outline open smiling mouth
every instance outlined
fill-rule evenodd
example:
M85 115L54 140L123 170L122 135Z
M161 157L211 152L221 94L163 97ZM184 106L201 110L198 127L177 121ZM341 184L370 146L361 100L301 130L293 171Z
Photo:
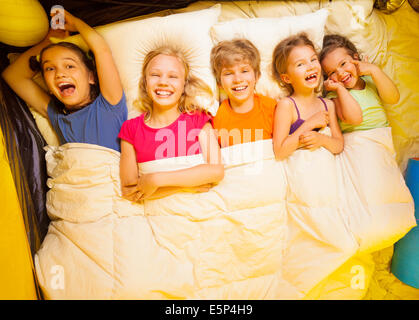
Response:
M155 94L159 97L168 97L172 95L173 93L173 92L165 90L155 90Z
M349 82L351 78L351 75L347 74L349 75L345 76L342 80L342 83L346 83L345 84Z
M313 74L312 74L306 77L305 80L309 82L313 82L317 81L317 74L315 73Z
M232 88L233 91L237 92L241 92L247 89L247 86L240 86Z
M57 85L62 96L69 96L74 93L75 89L75 85L71 84L72 83L61 83Z

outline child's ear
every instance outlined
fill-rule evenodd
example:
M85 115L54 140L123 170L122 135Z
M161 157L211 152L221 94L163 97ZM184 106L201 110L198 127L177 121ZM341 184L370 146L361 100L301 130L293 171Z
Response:
M356 52L353 57L354 60L360 60L360 58L358 54Z
M290 84L290 79L288 75L288 74L285 73L280 75L281 80L285 83Z
M91 84L95 84L95 80L94 75L92 71L89 71L89 78L88 83Z

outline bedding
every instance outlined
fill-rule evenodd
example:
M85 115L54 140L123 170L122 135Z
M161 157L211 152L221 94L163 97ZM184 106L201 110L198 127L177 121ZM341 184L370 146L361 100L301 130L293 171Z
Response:
M320 287L330 276L337 277L347 273L346 264L368 267L368 261L362 261L363 254L385 247L399 239L416 224L413 212L413 201L394 159L390 128L382 128L344 135L348 147L340 156L334 156L323 148L313 151L299 150L285 161L275 161L272 149L272 139L237 145L222 149L226 177L207 193L179 193L160 199L135 204L121 198L119 175L119 153L103 147L84 144L67 144L59 147L47 146L47 164L49 176L48 211L52 221L47 235L35 258L35 265L41 287L47 299L300 299L310 297L314 289L322 299ZM143 173L184 168L203 163L202 155L157 160L140 164L139 168ZM351 279L347 275L344 298L354 298L366 293L350 286ZM379 184L369 189L371 180L383 175L392 189L380 188ZM366 159L375 163L375 170L363 171Z

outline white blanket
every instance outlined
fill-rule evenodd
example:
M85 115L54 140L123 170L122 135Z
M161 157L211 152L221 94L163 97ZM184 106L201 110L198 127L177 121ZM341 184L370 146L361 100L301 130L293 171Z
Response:
M345 152L335 157L323 148L313 151L297 151L285 161L274 161L271 139L222 149L226 171L223 181L206 193L179 193L160 199L136 205L120 197L119 153L103 147L84 144L68 144L58 147L49 147L46 154L49 175L48 212L52 220L47 236L35 257L37 276L47 299L302 299L318 284L325 281L333 272L358 253L374 251L394 243L415 225L413 201L395 162L390 129L385 128L345 134ZM198 155L147 162L139 168L144 172L175 170L202 163L202 157Z

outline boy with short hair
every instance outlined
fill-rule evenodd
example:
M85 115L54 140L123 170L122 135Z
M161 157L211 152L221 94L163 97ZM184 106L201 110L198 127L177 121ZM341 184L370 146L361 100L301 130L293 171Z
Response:
M225 147L241 143L245 143L265 139L271 139L273 130L273 120L276 103L274 99L254 93L256 83L260 76L260 56L258 50L249 40L243 39L235 39L218 43L211 51L211 65L218 84L227 94L228 98L221 103L216 115L213 119L213 127L218 131L220 147Z

